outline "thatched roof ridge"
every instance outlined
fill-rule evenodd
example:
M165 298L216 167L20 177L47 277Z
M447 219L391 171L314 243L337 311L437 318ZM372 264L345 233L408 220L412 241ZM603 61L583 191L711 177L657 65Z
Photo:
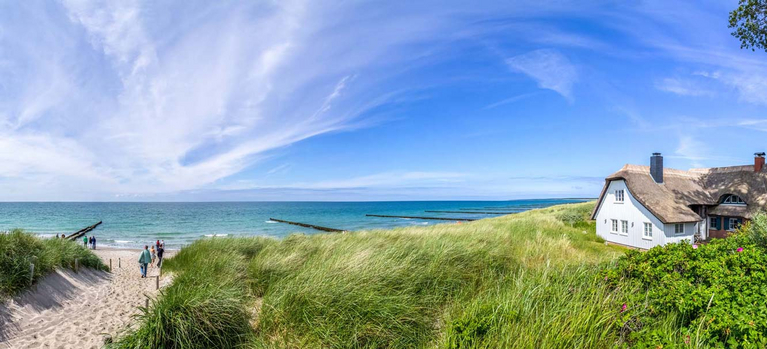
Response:
M610 182L614 180L624 180L633 197L664 223L696 222L702 219L690 206L695 205L715 206L711 214L729 215L750 218L758 211L767 209L767 169L757 173L751 165L683 170L664 168L664 183L656 183L650 175L650 167L627 164L618 171L607 177L598 203L591 217L595 217ZM731 207L717 206L723 196L729 194L735 194L744 199L748 205L747 208L737 209Z

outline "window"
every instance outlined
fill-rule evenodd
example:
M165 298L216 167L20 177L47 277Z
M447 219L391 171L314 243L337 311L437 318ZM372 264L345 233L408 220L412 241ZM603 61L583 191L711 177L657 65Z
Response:
M615 193L615 202L620 203L624 202L624 190L620 189L622 190L616 190Z
M628 233L628 221L624 220L622 220L621 223L621 234L623 235L627 235Z
M722 204L741 205L745 205L746 203L743 199L736 195L735 195L729 194L731 195L726 195L722 201Z
M728 223L728 229L729 231L736 230L739 224L739 219L737 218L729 218Z
M614 219L611 220L612 225L611 232L616 233L618 232L618 221Z
M644 225L643 238L648 239L652 239L652 224L650 223L644 223Z
M678 234L683 234L684 232L684 224L675 224L675 233Z
M710 220L710 224L709 229L714 230L718 230L718 218L716 217L711 217Z

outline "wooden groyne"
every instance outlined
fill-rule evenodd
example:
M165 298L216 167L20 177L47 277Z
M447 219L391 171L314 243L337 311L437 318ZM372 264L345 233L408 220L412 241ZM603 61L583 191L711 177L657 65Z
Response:
M74 240L95 229L98 225L102 224L102 221L100 221L95 224L88 227L82 229L70 235L65 237L67 239Z
M512 212L498 211L494 212L472 211L451 211L431 210L427 210L423 212L432 213L450 213L471 214L491 214L502 215L506 214L519 213L517 212Z
M332 228L303 223L283 220L273 218L269 218L269 220L277 222L289 224L314 229L327 232L344 232L344 230Z
M395 218L421 219L428 220L435 220L458 221L474 221L478 219L466 218L457 218L435 217L431 217L409 216L402 216L388 215L366 214L366 216L371 217Z

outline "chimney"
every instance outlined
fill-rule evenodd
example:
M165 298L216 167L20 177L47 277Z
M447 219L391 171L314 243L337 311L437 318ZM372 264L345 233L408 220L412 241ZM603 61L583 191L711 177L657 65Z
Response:
M660 184L663 183L663 158L661 153L653 153L650 160L650 173L655 182Z
M765 152L759 152L754 154L755 155L754 164L754 171L757 172L761 172L764 167L765 163Z

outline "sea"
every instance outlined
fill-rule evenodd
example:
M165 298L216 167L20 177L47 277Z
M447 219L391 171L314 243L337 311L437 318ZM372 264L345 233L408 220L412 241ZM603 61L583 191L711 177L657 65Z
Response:
M149 203L109 202L14 202L0 203L0 232L18 228L47 238L59 234L70 234L100 221L104 222L88 235L97 236L97 245L118 248L137 248L157 240L164 240L168 249L178 249L198 239L232 236L260 236L282 238L294 233L310 234L323 233L317 230L276 222L271 218L351 231L429 225L454 222L442 220L406 218L370 217L366 214L405 216L478 219L525 211L559 204L585 201L585 199L541 199L537 200L491 201L420 201L386 202L156 202ZM451 211L447 212L430 212L426 211Z

